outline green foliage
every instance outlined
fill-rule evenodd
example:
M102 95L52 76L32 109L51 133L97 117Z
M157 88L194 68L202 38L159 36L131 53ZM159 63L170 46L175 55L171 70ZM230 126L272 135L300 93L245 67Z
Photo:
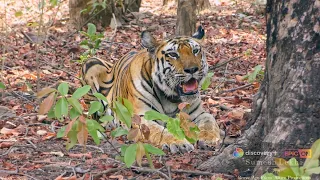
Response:
M253 83L255 81L261 82L264 76L264 71L262 70L262 66L260 65L258 65L254 67L254 71L250 73L248 73L245 77L244 75L243 80L248 80L249 83Z
M80 47L86 50L81 56L80 54L80 60L78 60L79 63L83 63L84 62L90 57L96 54L97 49L99 49L103 37L104 37L102 33L97 33L96 31L96 27L94 24L90 23L88 23L88 27L87 32L81 31L81 34L85 36L85 40L81 41L80 43Z
M319 162L320 156L320 139L316 140L318 141L315 141L311 148L311 157L306 159L305 164L301 167L299 166L299 162L294 158L292 158L288 161L285 160L281 158L275 158L275 162L276 164L279 168L274 170L277 172L277 176L271 173L266 173L260 178L263 180L263 179L267 180L274 180L283 178L300 179L311 179L311 175L314 174L320 174L320 166Z
M89 2L88 1L88 6L84 9L80 11L80 13L93 15L94 14L98 13L107 8L107 0L102 0L104 1L98 0L93 0Z
M144 118L147 120L160 120L166 122L167 124L166 123L167 130L177 138L182 139L186 138L189 142L193 143L198 140L197 139L197 134L199 131L198 127L193 123L187 120L189 120L190 119L186 113L180 112L177 116L176 118L172 118L166 115L153 110L151 110L146 112Z
M78 89L72 94L68 94L69 86L67 83L61 83L57 89L49 88L44 89L37 94L38 98L45 97L39 108L39 113L46 114L51 118L58 118L61 122L66 119L71 120L68 124L60 129L57 134L57 138L68 137L68 141L66 145L67 150L71 148L77 143L86 145L89 134L96 144L100 144L99 133L104 133L104 129L99 122L99 121L105 124L113 121L114 117L110 115L104 115L97 121L92 119L92 115L95 113L105 114L103 104L108 104L115 114L115 115L122 125L110 132L113 139L121 136L127 136L128 140L135 141L130 145L121 145L121 156L119 157L129 168L136 161L139 166L141 166L142 158L146 157L151 167L154 168L150 154L161 155L165 154L162 150L144 142L149 140L150 130L145 124L141 124L141 119L139 115L134 114L133 104L127 99L119 97L109 105L105 96L99 93L92 94L99 100L97 101L92 101L89 107L82 105L81 102L82 98L90 91L90 86L84 86ZM193 142L197 140L196 132L198 132L198 127L188 120L189 116L181 110L189 107L188 104L184 104L178 107L181 111L175 119L155 111L149 111L145 113L145 119L150 120L161 120L167 123L167 128L169 132L173 134L176 138L181 139L185 138L191 142ZM88 33L95 33L95 29L91 29Z
M0 82L0 89L5 89L6 88L4 84L5 83Z
M210 86L212 77L213 77L214 73L208 73L201 87L202 90L205 90Z
M87 140L89 134L93 139L96 144L100 144L100 140L98 136L98 132L104 132L104 128L96 121L92 119L91 115L98 111L102 107L102 103L98 101L93 101L87 110L81 105L80 101L83 96L89 92L91 86L84 86L78 89L71 95L68 94L69 89L69 85L64 82L59 85L57 89L50 88L46 88L41 91L37 93L37 97L40 98L48 95L43 101L40 105L39 110L39 114L48 114L48 118L56 118L62 122L66 119L72 120L68 125L60 129L57 134L57 137L60 138L67 136L69 140L66 147L69 149L73 147L77 142L81 144L86 145Z

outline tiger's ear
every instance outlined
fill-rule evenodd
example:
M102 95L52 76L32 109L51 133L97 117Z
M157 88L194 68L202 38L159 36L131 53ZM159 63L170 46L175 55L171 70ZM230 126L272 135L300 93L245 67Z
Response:
M199 27L198 25L197 32L195 32L192 36L192 37L197 39L202 40L205 34L205 32L202 26L200 25Z
M141 35L141 39L142 45L145 49L146 47L150 53L153 53L154 52L156 47L158 46L158 42L156 40L151 34L151 33L147 31L143 31Z

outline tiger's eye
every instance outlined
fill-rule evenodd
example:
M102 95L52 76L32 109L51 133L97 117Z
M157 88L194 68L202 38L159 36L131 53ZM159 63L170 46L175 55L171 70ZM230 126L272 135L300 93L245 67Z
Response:
M171 52L167 54L169 56L173 58L179 58L179 55L178 54L174 52Z
M199 49L194 49L193 52L193 54L195 54L199 53Z

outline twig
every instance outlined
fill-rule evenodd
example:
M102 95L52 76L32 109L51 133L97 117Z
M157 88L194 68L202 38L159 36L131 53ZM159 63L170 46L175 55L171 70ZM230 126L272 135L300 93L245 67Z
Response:
M105 174L113 173L121 170L123 168L119 167L121 168L113 168L100 172L93 176L93 179L96 179L101 176Z
M99 130L97 131L101 132L99 133L103 135L106 140L118 154L119 155L121 156L121 154L118 150L118 149L114 147L114 146L109 140L107 136Z
M39 58L40 60L39 45L43 44L42 43L42 41L39 42L40 33L42 28L43 18L44 4L44 0L40 0L38 1L42 1L40 17L38 30L37 35L37 41L35 51L36 49L36 58L37 74L37 88L36 86L37 93L40 89L40 65Z
M73 74L61 68L54 66L50 64L48 64L46 63L46 65L50 65L49 66L54 68L58 70L60 70L75 78L79 80L81 80L81 79L77 77ZM46 62L44 62L42 62L44 63Z
M33 41L28 34L27 34L23 31L21 29L21 32L26 38L29 42L33 44L34 42Z
M210 66L209 69L210 70L214 70L231 62L239 59L241 57L239 56L237 57L235 57L223 62L218 64L214 66Z
M2 60L1 75L1 80L3 84L5 80L4 76L4 72L5 60L6 60L5 56L6 48L5 43L6 45L5 40L7 37L7 23L6 25L7 17L6 19L7 11L6 12L7 8L5 6L4 15L4 19L3 21L5 25L4 28L5 26L5 37L3 37L3 44L4 42L3 49L3 56ZM4 97L5 93L2 93L2 100ZM4 0L4 5L6 5L6 0ZM3 90L4 92L6 91L4 90Z
M104 150L96 146L92 145L86 145L84 146L94 148L100 150L101 153L104 153ZM77 144L75 145L78 146L83 146L85 145Z
M226 92L231 92L241 89L252 86L254 84L249 83L251 84L248 84L234 88L222 91L223 92L217 93L219 94L228 93Z
M27 101L33 105L34 106L36 106L36 104L25 97L19 94L14 91L11 92L16 96L21 98Z
M31 140L27 139L26 139L28 143L34 147L34 149L37 149L37 147Z
M27 147L32 145L12 145L5 153L1 154L0 153L0 157L3 156L4 156L10 153L13 148L16 147ZM32 148L33 148L33 147L32 146Z
M213 173L205 171L201 171L195 170L196 171L186 170L182 170L179 169L175 170L171 170L172 172L177 173L184 173L198 175L210 176L221 175L220 173ZM225 174L222 175L228 178L234 178L234 176Z
M109 47L109 51L108 49L110 55L112 49L113 48L111 48L113 44L113 42L117 32L117 28L118 24L117 26L117 20L114 13L111 15L113 15L113 19L115 24L115 29L114 29L112 37L110 38L110 42L111 42Z
M27 174L19 173L18 170L17 168L15 171L12 171L0 170L1 175L3 173L12 175L16 175L25 176L31 179L37 180L37 179Z
M167 169L169 177L170 180L172 179L171 173L171 169L170 166L167 166Z
M169 177L164 173L156 169L145 168L137 167L133 167L135 166L131 167L135 169L134 170L142 172L156 173L160 175L162 177L168 180L170 180L170 177Z

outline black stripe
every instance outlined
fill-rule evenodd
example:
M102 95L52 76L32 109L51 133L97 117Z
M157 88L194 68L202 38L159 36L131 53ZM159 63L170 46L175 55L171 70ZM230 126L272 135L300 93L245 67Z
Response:
M114 82L114 75L113 73L112 79L106 82L102 81L102 83L106 84L110 84Z
M99 65L106 67L104 63L103 63L99 60L90 60L89 62L85 63L85 70L84 74L86 74L89 69L93 66L98 64Z
M201 113L196 117L191 121L193 122L201 115L205 113L207 113L203 111L202 113ZM195 123L197 123L196 121ZM198 119L198 121L199 121L199 120Z

